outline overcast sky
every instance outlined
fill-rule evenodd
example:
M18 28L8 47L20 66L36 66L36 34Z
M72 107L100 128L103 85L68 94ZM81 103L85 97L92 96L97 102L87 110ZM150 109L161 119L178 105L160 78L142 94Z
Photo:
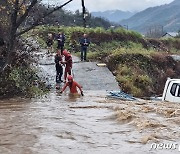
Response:
M116 9L124 11L129 11L134 12L141 11L149 7L159 6L160 5L167 4L173 1L174 0L83 0L85 1L85 5L86 7L90 12L95 11L96 11L115 10ZM65 8L68 10L75 11L75 10L80 9L81 11L81 0L74 0L68 4ZM57 4L57 3L61 4L64 2L69 1L67 0L43 0L43 2L51 4Z

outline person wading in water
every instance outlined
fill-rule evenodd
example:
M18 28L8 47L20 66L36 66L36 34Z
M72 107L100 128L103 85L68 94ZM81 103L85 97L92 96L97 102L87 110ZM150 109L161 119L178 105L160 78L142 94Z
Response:
M82 88L76 81L74 81L72 76L70 75L66 78L68 79L68 83L67 81L66 83L60 92L61 93L63 93L65 89L69 86L70 92L70 94L78 94L78 90L77 89L78 87L80 91L82 96L84 96Z

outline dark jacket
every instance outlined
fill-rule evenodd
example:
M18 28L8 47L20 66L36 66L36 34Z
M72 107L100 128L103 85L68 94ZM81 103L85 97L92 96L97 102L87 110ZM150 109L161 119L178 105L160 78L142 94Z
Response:
M61 61L62 61L62 57L57 54L55 56L55 61L56 65L60 66L62 65L58 63Z
M58 42L58 45L64 45L66 39L64 34L60 34L62 35L58 34L56 38Z
M47 46L50 47L53 45L53 39L49 39L49 37L46 42Z
M80 41L81 47L88 47L90 43L90 40L87 38L81 38Z
M0 37L0 46L3 46L5 44L3 38Z

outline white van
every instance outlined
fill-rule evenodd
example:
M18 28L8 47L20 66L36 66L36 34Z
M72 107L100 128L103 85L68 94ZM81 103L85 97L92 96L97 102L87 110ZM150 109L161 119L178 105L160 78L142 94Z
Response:
M162 101L176 102L180 103L180 79L174 79L168 78L165 84L164 90L163 92Z

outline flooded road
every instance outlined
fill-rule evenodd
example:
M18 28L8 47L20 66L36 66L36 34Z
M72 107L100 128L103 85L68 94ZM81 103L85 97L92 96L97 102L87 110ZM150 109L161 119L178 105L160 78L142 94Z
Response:
M119 153L126 154L132 154L136 153L141 154L147 153L154 154L161 153L159 154L179 153L180 133L179 125L180 123L180 108L178 104L146 101L136 102L127 102L106 98L106 90L117 90L118 87L112 75L105 72L106 76L105 78L103 72L107 70L106 68L97 68L95 63L79 63L78 58L73 68L75 80L82 84L85 96L83 97L73 97L68 95L68 89L65 93L61 94L54 87L47 95L40 98L32 99L13 98L13 99L0 101L0 154L72 154L70 153L77 154L115 154ZM41 65L46 72L50 82L54 85L55 74L54 65ZM157 146L162 143L167 144L176 144L173 150L173 146L168 149L158 147L154 148L154 143ZM89 77L89 81L81 75L84 73Z

